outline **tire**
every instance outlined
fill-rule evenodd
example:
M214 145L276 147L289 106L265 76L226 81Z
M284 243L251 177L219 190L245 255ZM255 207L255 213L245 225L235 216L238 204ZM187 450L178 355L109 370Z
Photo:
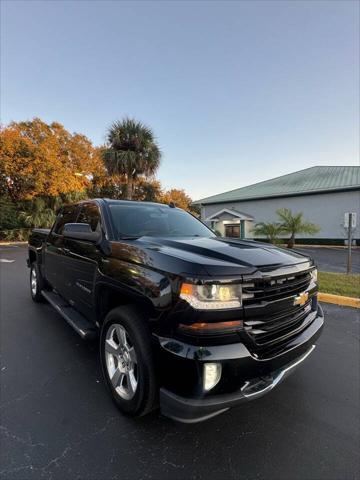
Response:
M119 409L125 414L131 416L143 416L155 408L158 392L152 348L150 331L146 323L147 319L134 307L130 306L114 308L106 317L102 327L100 338L100 355L103 374L114 401Z
M30 271L30 290L31 296L33 301L37 303L44 302L45 298L43 297L41 292L45 287L45 283L39 268L38 264L34 262L31 264Z

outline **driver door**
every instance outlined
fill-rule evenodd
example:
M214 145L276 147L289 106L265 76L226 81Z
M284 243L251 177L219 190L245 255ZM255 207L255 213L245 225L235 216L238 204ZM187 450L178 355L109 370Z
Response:
M64 268L65 256L64 245L63 228L66 223L75 223L78 215L78 205L70 205L61 208L59 212L55 223L47 239L44 253L45 275L47 280L50 284L60 295L65 296L66 292L66 278L64 274Z
M95 318L94 303L95 289L95 281L99 263L102 257L102 253L97 245L90 241L81 240L68 238L64 238L64 249L66 253L64 264L64 275L66 279L66 297L71 305L77 310L89 319ZM80 211L76 223L82 223L89 224L93 231L101 231L101 219L98 205L94 202L80 204Z

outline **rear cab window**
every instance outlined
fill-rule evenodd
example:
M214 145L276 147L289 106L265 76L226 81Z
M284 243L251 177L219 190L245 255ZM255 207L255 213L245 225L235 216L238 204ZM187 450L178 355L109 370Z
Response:
M78 205L68 205L70 206L66 206L62 207L58 215L53 229L51 233L54 234L58 235L62 235L64 226L67 223L76 223L78 215L78 211L79 207Z
M101 231L101 220L100 211L98 205L94 203L85 203L80 206L80 212L76 223L82 223L90 225L92 231Z

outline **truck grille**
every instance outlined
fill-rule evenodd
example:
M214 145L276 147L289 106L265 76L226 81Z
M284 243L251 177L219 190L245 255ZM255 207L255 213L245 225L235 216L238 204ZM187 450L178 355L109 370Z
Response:
M244 295L243 299L245 310L244 329L251 344L252 351L262 357L281 349L295 336L305 329L314 319L316 315L316 286L311 284L311 270L275 277L247 280L243 289ZM309 298L304 305L294 305L294 298L305 291L309 293Z
M289 296L298 294L306 290L310 282L311 278L310 270L309 271L291 275L265 279L257 280L253 283L247 283L243 286L244 300L244 305L254 304L265 301L274 301Z
M304 320L311 311L311 301L308 301L306 305L302 308L297 307L296 309L292 309L285 313L272 317L270 317L265 320L245 320L244 325L247 332L258 345L267 344L273 340L277 341L302 325Z

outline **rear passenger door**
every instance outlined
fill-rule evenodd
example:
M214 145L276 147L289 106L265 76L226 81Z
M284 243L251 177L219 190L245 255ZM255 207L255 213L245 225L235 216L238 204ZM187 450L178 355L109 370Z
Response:
M75 223L78 215L78 205L70 205L61 208L59 212L55 223L47 239L45 248L44 259L45 269L44 269L46 278L52 287L56 289L59 293L63 295L65 291L65 280L63 267L64 267L65 252L64 249L64 239L62 234L64 225L67 223Z
M66 253L64 270L64 274L66 278L66 297L70 304L89 319L95 318L94 305L94 287L98 264L101 259L102 255L99 247L92 242L65 238L64 241L64 248ZM89 224L93 231L101 231L101 220L99 206L94 202L80 204L80 211L76 222Z

